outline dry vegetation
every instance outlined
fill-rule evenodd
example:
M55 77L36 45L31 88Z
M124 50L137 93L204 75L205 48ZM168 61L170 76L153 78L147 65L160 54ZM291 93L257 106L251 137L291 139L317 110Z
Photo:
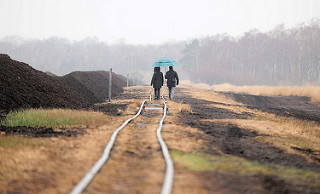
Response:
M72 188L89 169L100 156L113 131L136 112L142 101L133 96L131 99L115 100L111 103L130 102L127 109L123 111L121 117L108 116L98 113L67 110L47 110L53 114L62 117L69 115L91 116L90 126L86 129L88 133L77 137L35 138L13 137L0 135L0 158L6 158L0 161L0 193L5 193L25 191L48 193L68 193ZM210 193L203 183L207 181L214 189L214 183L222 180L207 180L202 173L219 173L228 175L244 176L240 178L259 176L274 176L293 179L297 182L306 179L319 180L320 173L288 168L282 166L262 164L239 157L225 154L216 147L208 147L208 135L198 129L184 124L179 117L179 113L192 113L190 105L180 102L168 100L168 113L163 126L162 135L169 148L175 164L175 175L173 193ZM111 161L101 172L103 176L96 178L97 182L92 184L88 191L90 193L100 192L103 187L108 191L122 191L127 188L126 193L134 190L138 192L149 191L154 191L152 184L157 183L156 189L161 187L164 165L155 136L155 129L162 114L157 114L159 110L149 111L154 116L148 117L148 123L141 116L135 120L124 130L119 134L117 146L112 156L118 160ZM245 119L211 119L203 120L227 125L232 124L244 129L254 131L268 136L256 136L255 141L271 144L287 152L300 154L312 161L308 156L294 150L290 146L320 151L320 125L314 122L309 122L291 118L287 118L247 108L241 104L225 97L217 92L180 86L183 90L185 95L189 95L197 99L215 102L209 105L237 113L247 112L253 115ZM144 89L145 93L140 95L146 95L150 88L144 87L135 87L135 89ZM155 104L161 104L163 101L151 101ZM106 184L105 175L111 176ZM135 187L135 184L141 184L145 187ZM150 166L155 173L149 171ZM141 150L136 150L137 146ZM209 154L214 152L219 154Z
M22 191L28 191L28 193L68 193L72 188L89 169L100 156L108 139L113 131L122 124L127 117L116 118L98 113L83 111L79 111L79 115L71 110L53 110L54 113L60 112L60 117L66 116L70 114L83 116L92 114L90 122L86 129L87 133L76 137L33 138L29 138L16 136L0 136L0 158L6 160L0 160L0 193L19 193Z
M134 111L140 107L142 102L141 100L134 100L133 103L132 103L128 106L129 110L133 110Z
M174 101L170 101L170 99L167 103L167 107L169 108L169 112L174 112L172 113L176 114L180 112L191 112L191 110L190 105L186 104L179 103Z
M222 108L235 113L251 113L251 116L246 119L206 119L201 121L208 121L227 124L233 124L239 127L258 132L259 134L263 134L268 136L260 136L256 137L256 140L261 142L273 144L275 146L290 152L298 153L291 147L296 147L304 149L311 149L320 153L320 126L318 123L311 121L303 121L298 119L285 117L256 110L249 109L240 103L234 101L223 96L216 92L196 89L192 89L184 88L188 94L196 98L219 103L210 105L218 108Z
M179 112L191 112L190 106L186 104L179 103L175 101L168 100L167 105L168 109L167 115L165 119L164 124L162 131L162 135L170 151L171 156L174 161L175 169L174 180L173 193L181 194L188 193L210 193L205 189L203 188L201 180L193 170L193 172L188 169L184 168L184 163L181 163L178 158L176 153L190 153L197 152L203 149L204 141L201 137L202 136L202 132L195 128L190 127L183 124L177 116ZM198 161L197 165L202 165L204 164ZM187 157L186 162L189 161Z
M312 102L320 102L320 86L235 86L230 84L210 85L203 83L193 83L187 80L183 80L185 81L182 81L182 85L184 85L192 87L201 89L205 89L224 92L230 92L245 93L255 95L278 96L303 96L310 97Z
M194 83L189 80L181 80L180 83L180 85L184 86L188 86L193 88L204 89L209 89L207 90L211 89L211 86L205 83Z
M261 174L275 176L279 176L285 178L293 178L297 179L306 177L311 178L320 179L320 174L315 172L311 172L289 168L285 168L281 166L275 165L265 165L258 163L254 161L250 161L242 158L224 154L218 155L211 155L197 152L185 153L177 151L173 151L172 153L175 161L186 168L193 171L212 171L224 173L231 173L236 171L243 175L250 175Z

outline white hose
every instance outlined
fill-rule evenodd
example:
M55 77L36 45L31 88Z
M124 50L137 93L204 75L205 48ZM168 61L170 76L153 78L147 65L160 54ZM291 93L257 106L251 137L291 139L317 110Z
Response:
M163 124L163 122L166 116L166 112L167 108L165 99L164 99L163 95L161 96L164 102L164 111L163 116L160 121L159 124L159 126L156 133L157 133L157 137L159 142L160 143L164 158L166 162L166 171L164 181L162 187L162 189L161 194L169 194L171 193L174 175L174 167L173 162L170 156L170 154L166 145L161 135L161 131ZM164 90L163 93L164 95Z
M123 129L130 121L139 116L146 101L143 101L143 102L140 107L139 110L136 115L131 118L130 118L124 122L121 126L114 131L110 139L110 140L106 146L104 151L101 157L100 158L94 165L91 169L80 181L73 189L70 193L71 194L78 194L82 193L87 186L92 180L105 163L108 159L110 154L110 152L116 139L116 137L119 131Z
M152 97L153 91L150 92L149 101L152 101Z

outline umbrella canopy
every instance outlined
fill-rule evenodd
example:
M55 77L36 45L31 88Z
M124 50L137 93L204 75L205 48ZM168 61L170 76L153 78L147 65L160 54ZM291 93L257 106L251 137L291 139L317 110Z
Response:
M172 66L176 66L179 64L177 63L172 59L168 58L162 58L158 60L151 66L154 67L163 67Z

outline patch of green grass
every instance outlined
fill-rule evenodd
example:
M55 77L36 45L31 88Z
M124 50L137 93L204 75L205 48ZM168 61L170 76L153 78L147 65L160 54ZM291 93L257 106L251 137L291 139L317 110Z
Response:
M173 150L171 153L174 161L180 165L190 170L199 171L205 171L228 172L233 172L245 175L254 175L259 174L272 176L276 176L284 178L310 179L320 179L320 173L316 172L309 171L290 168L285 167L277 165L267 165L261 164L256 161L250 161L243 158L227 155L212 155L201 153L194 152L190 153L184 153L179 151Z
M0 136L0 148L14 148L12 149L23 147L33 147L46 146L46 144L42 141L38 139L32 139L23 137L15 136Z
M103 113L87 111L76 110L64 109L28 109L16 112L11 112L7 115L5 120L1 122L1 125L8 126L20 126L39 127L43 126L47 127L52 126L61 126L82 125L95 124L107 117Z
M211 156L200 153L195 152L189 153L185 153L174 150L170 152L173 157L173 160L178 163L187 168L190 170L201 171L209 171L214 170L214 167L210 161L210 157Z

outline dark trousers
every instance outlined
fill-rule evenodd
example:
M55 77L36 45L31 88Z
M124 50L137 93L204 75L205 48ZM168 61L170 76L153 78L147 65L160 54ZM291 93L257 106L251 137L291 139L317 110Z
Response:
M155 99L158 100L160 99L160 88L154 88Z
M168 87L169 91L169 98L172 99L174 95L174 87Z

